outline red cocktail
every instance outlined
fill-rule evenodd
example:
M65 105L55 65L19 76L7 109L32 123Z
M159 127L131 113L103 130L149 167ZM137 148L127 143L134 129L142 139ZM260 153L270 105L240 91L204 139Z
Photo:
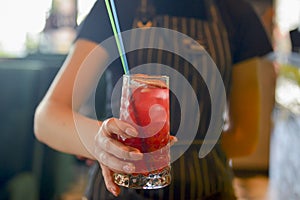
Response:
M114 177L117 184L132 188L136 188L151 189L164 187L169 184L171 179L170 172L169 139L170 141L169 106L169 81L167 76L152 76L137 74L135 75L123 75L123 82L120 113L120 119L129 123L135 127L138 131L139 135L134 138L118 138L122 143L139 149L144 155L142 160L134 162L136 169L134 174L125 174L115 173Z

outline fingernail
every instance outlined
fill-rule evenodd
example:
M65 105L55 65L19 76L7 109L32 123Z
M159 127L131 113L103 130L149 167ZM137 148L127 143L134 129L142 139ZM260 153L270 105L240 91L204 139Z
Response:
M123 170L128 173L130 173L134 172L135 168L132 164L127 164L123 166Z
M137 131L132 128L126 128L125 131L125 133L131 136L136 137L138 135Z
M172 142L174 143L178 142L178 141L177 137L173 137Z
M143 158L143 154L139 152L134 151L130 151L132 152L129 152L129 154L131 158L139 160Z
M112 192L114 196L118 196L118 194L115 188L113 186L111 189L111 193Z

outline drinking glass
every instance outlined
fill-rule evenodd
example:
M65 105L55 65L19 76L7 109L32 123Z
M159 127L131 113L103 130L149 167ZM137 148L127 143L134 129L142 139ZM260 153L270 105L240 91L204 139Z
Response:
M169 77L165 76L154 76L138 74L132 74L130 75L123 75L123 80L120 113L120 119L126 121L136 128L138 132L138 136L133 138L123 138L119 136L117 139L121 142L129 146L139 149L144 155L142 160L136 161L132 161L135 166L135 172L131 174L118 173L114 173L114 180L116 184L130 188L141 189L155 189L164 187L170 184L171 180L171 174L169 145L170 135L169 110Z

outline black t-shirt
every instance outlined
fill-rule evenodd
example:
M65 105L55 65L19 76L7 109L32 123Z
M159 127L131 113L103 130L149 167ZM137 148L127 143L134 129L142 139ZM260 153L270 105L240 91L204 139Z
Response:
M249 58L257 56L262 56L272 51L272 46L260 21L250 4L247 3L242 0L216 0L222 19L227 28L231 49L233 64ZM113 35L111 27L106 9L104 0L98 0L95 4L90 13L79 27L78 38L84 38L99 43ZM152 4L155 8L155 14L166 14L176 16L194 17L204 19L208 18L204 1L194 0L185 1L179 0L152 0ZM139 14L139 9L138 8L140 0L118 0L115 1L118 12L121 30L124 31L132 28L132 22L135 16Z

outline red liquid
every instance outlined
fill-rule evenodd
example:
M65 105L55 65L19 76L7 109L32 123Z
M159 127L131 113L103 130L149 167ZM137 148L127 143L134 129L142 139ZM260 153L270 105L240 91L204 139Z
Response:
M164 83L157 81L142 81L136 80L136 84L132 84L129 86L123 84L121 105L120 114L120 119L128 122L138 130L140 136L133 138L124 139L119 138L120 141L127 145L139 149L142 153L146 153L141 161L134 162L136 168L136 172L146 174L158 172L168 166L170 161L169 154L169 132L170 128L169 119L169 90ZM129 81L135 82L135 79Z

